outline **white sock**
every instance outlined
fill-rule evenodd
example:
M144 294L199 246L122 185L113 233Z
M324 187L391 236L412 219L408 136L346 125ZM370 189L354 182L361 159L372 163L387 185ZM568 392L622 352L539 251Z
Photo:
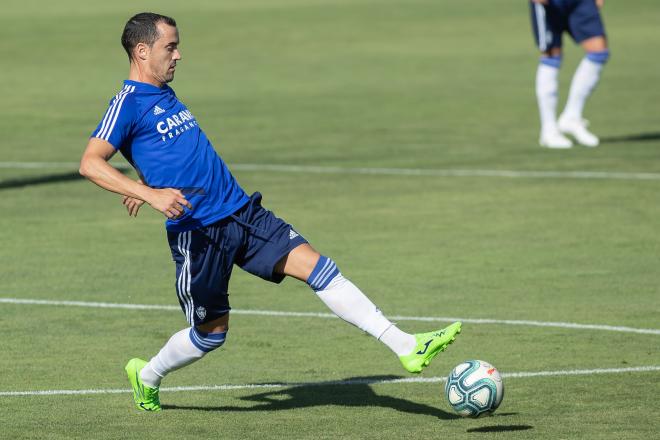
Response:
M396 325L392 324L381 336L379 339L382 342L398 355L401 356L410 354L416 348L416 340L414 336L401 331Z
M159 387L162 379L169 373L192 363L202 358L206 353L195 346L190 338L190 328L186 328L174 334L162 348L156 356L154 356L140 372L140 378L148 387Z
M408 354L416 347L416 340L414 336L401 331L383 315L379 309L350 281L338 273L323 289L316 292L319 297L333 313L345 321L352 324L380 340L399 356Z
M562 58L556 57L542 57L537 70L536 79L536 93L540 116L542 131L558 131L556 114L557 110L559 83L559 69Z
M609 52L600 52L593 54L588 54L580 63L573 77L567 103L562 116L568 119L582 119L583 110L587 100L598 84L603 67ZM598 60L594 62L591 58Z

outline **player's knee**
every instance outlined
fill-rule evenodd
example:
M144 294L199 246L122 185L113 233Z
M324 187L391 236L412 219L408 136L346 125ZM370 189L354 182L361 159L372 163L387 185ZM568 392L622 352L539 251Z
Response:
M213 333L208 333L200 331L195 327L191 327L189 335L194 346L204 353L200 355L200 357L218 348L224 344L228 331Z
M558 69L561 67L562 61L562 56L560 55L543 55L542 57L541 55L539 62L544 65Z
M610 50L606 49L602 51L587 52L586 57L591 61L597 64L604 64L609 60L610 54Z
M338 268L332 259L321 255L318 261L312 272L306 282L316 292L323 290L328 287L329 284L341 274Z

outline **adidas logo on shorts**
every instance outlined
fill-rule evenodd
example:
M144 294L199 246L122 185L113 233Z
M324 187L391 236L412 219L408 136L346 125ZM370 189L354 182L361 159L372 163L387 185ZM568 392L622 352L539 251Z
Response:
M154 108L153 113L155 115L159 115L166 112L165 111L165 110L156 105Z
M291 228L289 235L289 239L291 240L299 236L299 234L292 229Z

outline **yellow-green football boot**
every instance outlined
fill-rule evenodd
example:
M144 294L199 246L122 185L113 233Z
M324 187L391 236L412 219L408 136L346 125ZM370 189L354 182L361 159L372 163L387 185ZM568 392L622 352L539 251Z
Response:
M129 361L125 367L129 381L132 387L134 400L137 408L144 411L161 411L161 408L159 398L159 387L154 388L144 385L140 378L139 373L143 367L148 363L142 359L134 358Z
M461 331L462 322L456 322L445 328L434 332L415 334L417 344L414 350L408 355L399 356L401 362L405 369L411 373L420 373L424 367L428 366L432 359L439 353L443 351L454 341L456 337Z

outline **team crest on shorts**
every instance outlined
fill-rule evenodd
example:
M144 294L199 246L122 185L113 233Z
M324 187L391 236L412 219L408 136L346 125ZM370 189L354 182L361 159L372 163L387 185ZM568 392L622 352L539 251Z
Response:
M199 318L200 319L204 319L206 315L206 310L204 307L200 306L196 308L196 313Z

